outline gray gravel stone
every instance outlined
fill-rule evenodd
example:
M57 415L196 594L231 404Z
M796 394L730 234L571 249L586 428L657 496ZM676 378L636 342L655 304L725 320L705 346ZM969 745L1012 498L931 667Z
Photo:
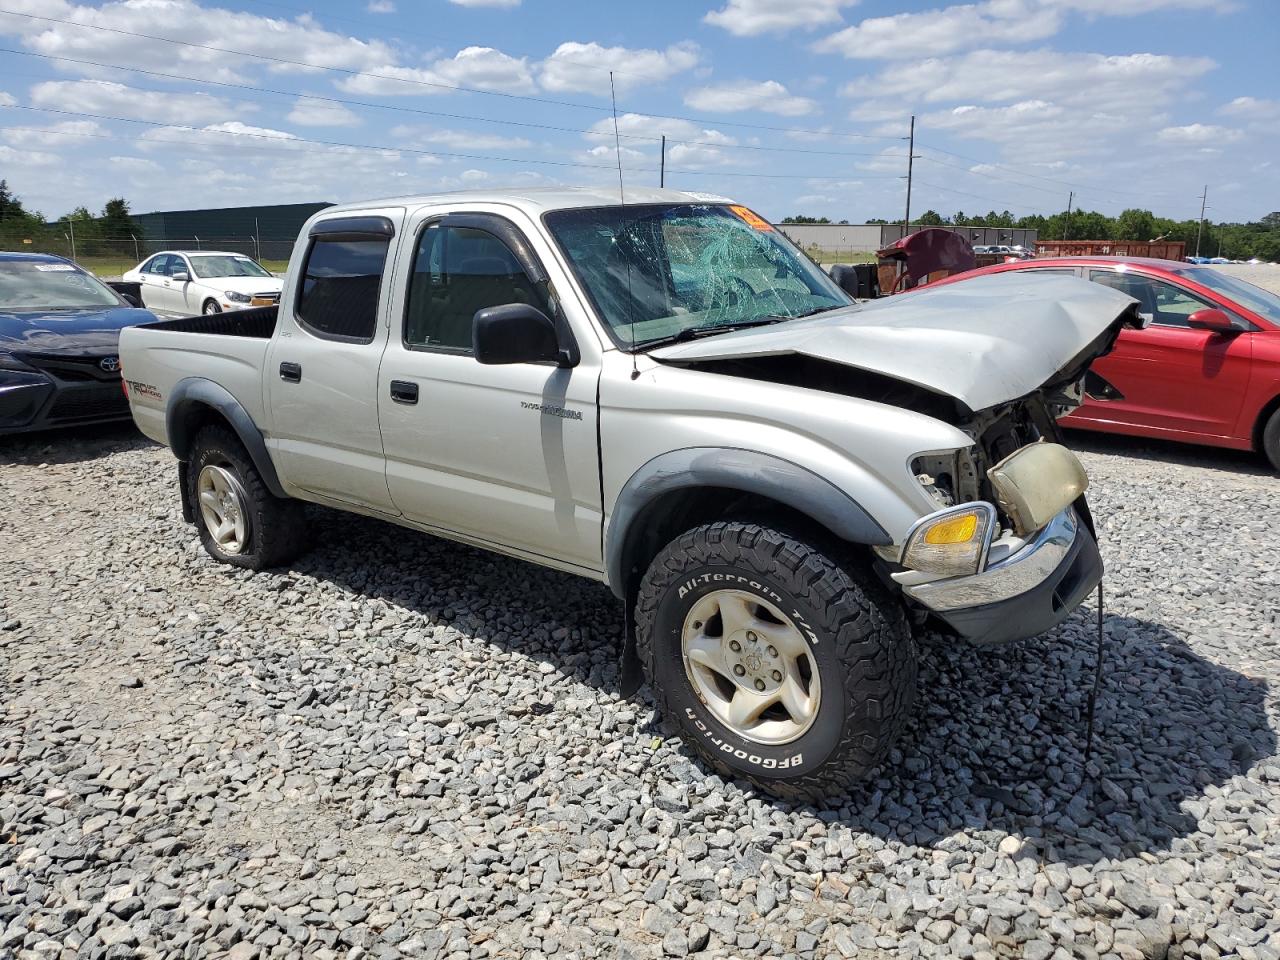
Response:
M922 634L920 706L897 750L867 784L822 809L773 801L710 774L655 716L649 700L618 698L618 605L603 587L357 517L313 510L317 549L289 569L250 575L209 561L180 517L170 455L122 430L7 440L0 475L0 527L41 530L0 552L0 954L36 957L428 958L737 956L1143 958L1280 960L1280 766L1276 746L1280 668L1280 521L1274 509L1275 479L1237 455L1150 449L1131 441L1086 441L1091 501L1108 565L1106 657L1092 765L1083 766L1082 726L1095 649L1090 614L1083 610L1049 635L991 652Z

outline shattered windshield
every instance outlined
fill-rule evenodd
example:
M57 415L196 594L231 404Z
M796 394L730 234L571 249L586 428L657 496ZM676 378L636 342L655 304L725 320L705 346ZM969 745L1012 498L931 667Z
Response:
M650 204L553 211L544 216L548 228L564 251L616 343L641 347L677 338L708 335L728 329L808 315L850 303L848 296L815 265L759 216L744 207L714 204Z

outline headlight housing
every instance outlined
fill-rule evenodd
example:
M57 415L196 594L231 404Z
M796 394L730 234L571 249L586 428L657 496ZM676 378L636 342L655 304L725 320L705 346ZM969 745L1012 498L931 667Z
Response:
M224 291L224 296L229 300L238 303L247 303L251 302L251 296L237 291Z
M904 566L925 572L951 576L972 575L982 570L997 522L995 506L984 501L977 501L938 511L919 520L908 534L901 561Z
M37 372L32 367L10 354L5 352L0 352L0 370L7 371L28 372Z

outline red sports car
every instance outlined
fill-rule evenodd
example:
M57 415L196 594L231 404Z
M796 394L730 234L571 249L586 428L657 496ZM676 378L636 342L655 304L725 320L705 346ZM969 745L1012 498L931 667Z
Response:
M980 274L1012 271L1069 274L1117 288L1138 300L1140 313L1150 320L1145 330L1123 330L1113 352L1094 363L1092 369L1122 396L1109 399L1090 397L1062 423L1073 427L1263 452L1280 471L1280 296L1221 272L1217 267L1154 259L1114 257L1041 258L997 265L961 274L941 282L959 282Z

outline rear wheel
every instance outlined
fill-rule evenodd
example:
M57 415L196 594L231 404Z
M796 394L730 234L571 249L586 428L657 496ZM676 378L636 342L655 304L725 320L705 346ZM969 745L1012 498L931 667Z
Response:
M196 521L203 546L210 555L221 562L256 570L287 563L303 551L306 544L306 528L302 504L298 501L274 496L267 488L243 445L229 429L221 426L209 426L200 431L193 442L188 477L191 501L195 505Z
M219 304L214 299L209 299L204 302L202 309L202 313L206 315L214 315L222 312Z
M745 778L771 794L812 800L845 792L881 762L911 711L915 691L916 657L912 636L899 605L874 581L805 540L771 527L742 522L718 522L691 530L668 545L653 561L640 587L636 612L638 652L663 713L720 774Z
M1262 434L1262 448L1274 468L1280 472L1280 408L1277 408L1271 415L1264 426Z

